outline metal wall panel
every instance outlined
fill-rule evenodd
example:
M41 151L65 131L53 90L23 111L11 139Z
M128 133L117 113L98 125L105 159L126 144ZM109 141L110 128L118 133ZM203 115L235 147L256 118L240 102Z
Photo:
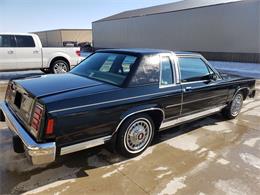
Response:
M51 30L49 31L33 32L38 35L42 42L43 46L48 47L63 47L63 42L66 41L75 41L79 43L82 42L88 42L92 43L92 30L88 29L61 29L57 30Z
M92 43L92 30L63 30L61 31L62 35L62 40L65 41L75 41L79 43L82 42L88 42Z
M173 50L198 51L211 52L244 53L260 53L260 1L243 1L234 3L206 7L166 13L116 20L97 22L93 23L94 47L101 48L125 48L130 47L157 48Z

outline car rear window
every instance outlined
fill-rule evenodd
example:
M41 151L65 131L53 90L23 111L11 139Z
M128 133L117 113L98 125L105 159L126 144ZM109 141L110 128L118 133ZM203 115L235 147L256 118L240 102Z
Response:
M134 63L136 62L137 58L136 56L114 53L96 53L90 56L76 67L70 71L72 73L96 80L101 81L120 86L121 85L122 85L132 68Z

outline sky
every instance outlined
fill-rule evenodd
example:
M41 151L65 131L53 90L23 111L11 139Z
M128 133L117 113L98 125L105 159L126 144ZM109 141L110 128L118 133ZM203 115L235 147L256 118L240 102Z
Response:
M66 28L71 28L82 29L91 28L91 22L95 21L100 19L123 11L147 7L157 5L179 1L177 0L0 0L0 32L30 32Z

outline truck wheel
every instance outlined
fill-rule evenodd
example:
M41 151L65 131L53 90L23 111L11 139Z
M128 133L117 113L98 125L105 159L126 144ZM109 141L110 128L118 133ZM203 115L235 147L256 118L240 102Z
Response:
M70 70L69 66L67 62L63 60L56 60L58 61L54 61L51 65L50 69L52 73L57 74L65 73L69 71Z
M232 99L232 103L231 101L228 106L224 108L222 112L223 116L227 118L228 119L232 119L236 118L239 114L243 104L243 94L240 92L238 92L235 96L233 100Z
M154 124L151 118L146 114L139 114L129 118L124 122L123 123L119 129L119 132L117 138L117 143L116 147L118 152L122 155L126 157L134 157L139 155L140 154L149 146L153 139L154 135L154 128L155 130Z

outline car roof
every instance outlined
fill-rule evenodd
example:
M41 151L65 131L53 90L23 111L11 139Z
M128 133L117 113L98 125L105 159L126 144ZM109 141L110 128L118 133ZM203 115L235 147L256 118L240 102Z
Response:
M198 53L182 51L174 51L159 49L140 48L125 48L123 49L100 49L95 52L104 52L121 53L135 54L144 55L154 54L167 53L173 53L177 55L201 55Z
M0 32L1 35L36 35L32 33L21 33L7 32L2 32L4 33Z

